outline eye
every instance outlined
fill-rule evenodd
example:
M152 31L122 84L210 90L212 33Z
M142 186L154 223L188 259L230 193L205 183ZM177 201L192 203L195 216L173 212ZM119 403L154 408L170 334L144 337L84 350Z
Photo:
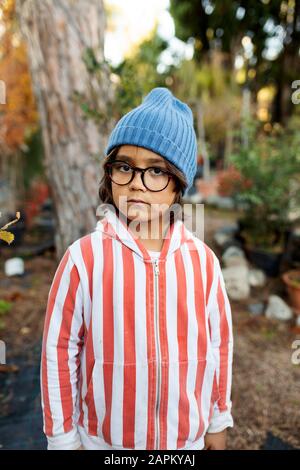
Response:
M120 171L126 173L131 171L131 167L128 165L124 163L124 164L119 163L119 164L116 165L118 171Z
M151 174L153 174L155 176L162 176L164 173L161 168L157 167L152 167L150 170Z

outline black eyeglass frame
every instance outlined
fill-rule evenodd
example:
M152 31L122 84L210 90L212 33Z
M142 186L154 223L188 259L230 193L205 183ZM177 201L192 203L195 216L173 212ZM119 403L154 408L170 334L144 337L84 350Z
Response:
M133 179L134 179L136 172L136 171L141 172L141 177L143 184L146 188L147 189L152 192L159 192L165 190L168 185L170 181L174 175L168 171L161 168L157 166L151 166L146 168L142 168L135 166L133 166L129 163L123 160L113 160L115 161L106 163L105 167L110 169L115 163L123 163L131 168L133 171L131 178L128 182L123 184L117 183L112 179L112 176L110 172L108 172L108 175L113 182L118 185L123 186L130 184ZM167 183L164 188L163 188L159 190L153 190L147 187L147 186L144 181L144 175L147 170L151 169L153 168L158 168L164 173L168 175L168 179Z

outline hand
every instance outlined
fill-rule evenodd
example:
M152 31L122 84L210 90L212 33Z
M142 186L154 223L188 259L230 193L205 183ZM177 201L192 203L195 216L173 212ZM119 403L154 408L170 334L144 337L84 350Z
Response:
M224 429L223 431L216 433L206 433L204 437L204 439L205 445L204 450L225 450L226 447L227 429Z

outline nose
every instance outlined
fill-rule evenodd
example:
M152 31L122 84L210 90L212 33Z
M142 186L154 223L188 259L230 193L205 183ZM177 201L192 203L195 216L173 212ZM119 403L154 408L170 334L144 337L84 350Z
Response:
M148 189L144 186L142 179L142 172L138 171L135 171L135 174L132 180L129 185L130 189L141 189L144 191Z

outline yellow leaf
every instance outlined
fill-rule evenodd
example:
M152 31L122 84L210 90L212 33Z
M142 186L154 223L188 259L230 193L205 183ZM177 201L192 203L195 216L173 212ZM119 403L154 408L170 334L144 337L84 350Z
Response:
M12 242L14 239L15 238L13 233L7 231L1 230L0 231L0 239L5 241L9 244L12 243Z

